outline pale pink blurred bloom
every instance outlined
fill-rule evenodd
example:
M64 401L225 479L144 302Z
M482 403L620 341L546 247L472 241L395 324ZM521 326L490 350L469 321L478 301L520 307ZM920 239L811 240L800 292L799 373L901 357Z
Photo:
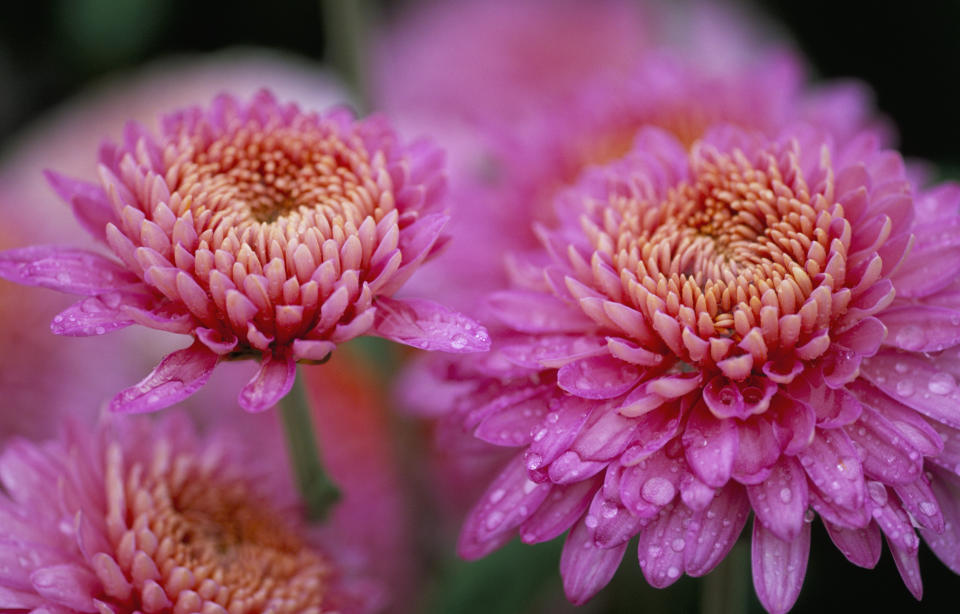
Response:
M653 587L669 586L684 574L701 577L721 562L753 512L752 553L754 588L768 612L789 611L803 586L812 520L819 516L838 549L857 566L874 567L885 539L907 588L919 599L918 532L949 568L960 573L960 476L959 301L960 187L949 183L919 192L910 184L903 160L870 132L845 140L803 125L773 137L721 124L691 146L659 128L643 128L626 158L587 171L556 199L556 225L538 230L543 247L509 290L493 293L489 305L501 325L491 354L453 365L448 376L475 384L450 420L482 441L516 452L469 515L461 534L460 553L470 559L483 556L516 535L528 543L546 542L569 530L560 565L567 596L584 603L610 580L634 536L642 572ZM447 442L455 455L456 437Z
M372 74L373 97L377 105L391 113L415 112L426 117L441 115L479 120L538 112L539 105L573 94L585 80L599 74L624 75L649 42L636 3L620 0L458 0L443 2L433 0L421 3L377 35Z
M85 180L96 180L96 163L90 155L105 136L120 137L124 123L131 118L151 125L163 110L211 98L216 92L227 91L246 96L266 85L285 97L294 97L316 107L326 107L349 100L343 89L323 67L312 62L266 50L240 49L211 54L183 56L157 61L136 71L115 75L71 98L20 132L7 146L0 167L0 209L4 216L4 227L0 232L0 250L53 240L83 240L69 209L47 184L42 172L51 167ZM15 432L30 436L49 435L61 411L96 416L96 409L118 389L147 369L159 351L173 349L177 343L169 335L143 330L125 332L108 339L62 339L50 334L49 321L70 303L62 294L41 290L23 292L12 284L0 279L0 381L0 392L6 401L0 416L0 440ZM217 406L236 401L212 388L223 388L218 382L196 402ZM248 365L235 365L229 370L249 376L252 372Z
M330 612L362 614L383 610L385 593L381 584L341 565L340 553L319 530L303 524L300 503L289 479L281 439L262 429L256 439L247 439L225 427L204 436L197 435L184 415L173 413L160 420L105 418L98 428L69 421L61 438L41 443L12 439L0 457L0 560L5 561L0 578L0 609L7 611L120 614L143 612L271 612L295 614Z

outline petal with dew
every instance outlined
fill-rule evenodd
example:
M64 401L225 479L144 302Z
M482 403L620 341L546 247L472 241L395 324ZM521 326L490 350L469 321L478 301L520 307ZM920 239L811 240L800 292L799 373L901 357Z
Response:
M194 394L208 380L219 360L219 356L199 341L195 341L189 348L177 351L165 357L155 369L137 385L120 392L111 402L110 407L111 411L121 413L140 413L158 410L174 404Z

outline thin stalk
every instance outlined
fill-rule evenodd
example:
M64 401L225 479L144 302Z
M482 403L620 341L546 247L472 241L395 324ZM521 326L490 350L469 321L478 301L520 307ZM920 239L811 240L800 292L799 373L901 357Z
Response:
M291 463L296 481L307 510L307 516L310 521L319 521L324 519L333 504L339 500L340 492L324 469L319 453L315 430L301 375L298 368L296 381L291 391L280 403L280 410L284 426Z

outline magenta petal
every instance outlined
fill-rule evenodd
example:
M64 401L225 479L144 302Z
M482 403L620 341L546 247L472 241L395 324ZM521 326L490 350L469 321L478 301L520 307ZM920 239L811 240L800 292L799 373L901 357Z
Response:
M912 251L891 278L894 284L898 297L903 298L924 297L941 289L955 279L960 268L960 223L954 221L946 226L942 223L927 224L914 229L916 240Z
M736 542L749 516L750 504L740 485L731 484L717 493L708 506L696 515L687 532L687 544L684 550L684 565L687 574L696 577L706 575L719 564Z
M862 469L857 450L845 432L839 429L818 429L811 445L796 456L812 482L838 506L849 509L857 509L862 506L865 494L865 487Z
M219 357L199 341L195 341L189 348L177 351L165 357L155 369L137 385L120 392L110 403L110 411L122 413L138 413L154 411L174 404L192 395L206 383L218 361Z
M533 515L520 526L519 533L523 542L530 544L548 541L557 537L570 528L583 514L600 485L600 478L586 480L563 486L555 486L545 500Z
M488 300L488 306L495 317L507 326L519 331L531 333L583 333L593 329L594 325L583 313L550 294L521 290L510 290L493 293Z
M939 351L960 343L960 313L951 309L921 305L911 305L906 307L898 307L885 310L878 317L888 329L888 335L884 343L905 350L915 352L926 352Z
M568 450L563 453L550 464L547 474L550 480L556 484L567 484L589 478L601 471L607 466L608 462L584 460L575 450Z
M684 571L684 551L686 547L687 526L690 521L691 511L683 505L674 505L663 509L657 518L643 528L639 535L637 548L639 563L645 578L650 585L657 588L664 588L677 581Z
M857 421L844 429L861 452L860 457L863 469L867 476L880 480L887 484L904 484L912 482L920 477L922 472L922 456L908 442L904 442L900 433L890 421L868 406Z
M706 484L715 488L723 487L730 477L738 446L738 431L734 420L721 420L712 415L702 400L692 410L682 438L686 458L692 471Z
M528 444L532 438L532 434L543 418L547 410L546 403L539 397L509 406L503 410L487 414L474 431L474 435L478 438L494 445L515 447Z
M607 498L604 490L599 490L594 496L584 521L592 536L596 545L602 548L610 548L626 543L636 535L647 520L634 515L616 499Z
M907 588L918 601L922 599L923 591L921 574L918 557L918 550L915 548L909 549L894 543L888 537L887 542L901 578Z
M522 367L539 370L544 367L553 368L558 368L574 360L607 353L604 338L579 335L538 335L521 337L516 341L512 341L500 347L502 354L512 363Z
M573 395L588 399L608 399L620 396L630 390L640 378L640 371L634 366L608 355L581 359L567 364L560 368L557 377L558 386Z
M552 462L562 453L568 449L584 426L590 413L597 409L595 403L574 397L565 396L551 402L550 410L540 427L533 435L533 440L526 454L527 469L534 470L540 468Z
M944 531L944 518L940 508L937 504L937 498L925 476L906 484L900 484L893 487L903 506L919 526L939 533Z
M100 335L132 325L134 321L127 316L122 310L111 308L98 297L88 297L74 304L53 318L51 325L51 330L54 334L69 336L83 336Z
M865 378L893 399L918 411L927 416L954 428L960 428L960 390L953 375L938 368L936 364L918 355L886 350L863 362L862 373Z
M424 350L458 353L482 352L490 349L490 338L485 328L479 325L475 321L434 302L420 299L397 300L386 297L378 297L376 301L376 317L374 322L373 333L379 336Z
M824 524L832 541L839 550L851 563L864 568L871 569L875 567L882 553L882 546L881 533L876 524L872 523L861 529L851 529L836 525L824 519Z
M933 468L932 473L931 487L944 518L944 531L939 533L928 529L920 529L921 534L931 549L941 561L955 573L960 573L960 479L953 473L939 469Z
M596 546L582 520L576 524L569 534L564 544L560 564L560 570L566 596L574 604L581 605L592 597L610 581L619 566L627 547L627 542L612 548L600 548Z
M239 403L244 410L254 413L271 408L289 393L294 383L296 372L296 363L291 354L279 355L267 353L263 358L256 374L243 388L238 397Z
M731 474L735 480L743 484L755 484L763 481L770 474L771 468L780 456L781 447L772 425L765 416L755 416L750 419L737 422L738 436L738 447L735 456Z
M782 457L774 466L768 478L761 483L747 487L749 498L757 518L763 526L783 541L791 541L798 536L804 521L804 516L808 506L808 493L806 477L798 462L790 457Z
M409 278L429 255L433 246L449 219L445 214L430 214L422 217L412 224L401 230L398 246L402 256L402 264L394 274L379 291L384 295L390 295L397 291Z
M80 249L55 246L33 246L0 252L0 277L20 284L44 287L80 295L97 295L114 290L127 289L139 282L138 278L119 264L96 253Z
M461 556L471 560L483 557L503 543L502 538L529 518L546 499L553 487L549 484L538 484L530 480L520 456L514 458L492 482L480 500L471 511L463 525L458 544L458 551Z
M756 593L764 608L771 614L783 614L791 609L799 595L805 574L808 560L810 543L810 524L804 523L802 529L796 539L789 541L783 541L755 520L751 544L753 581Z
M44 174L48 182L62 199L71 205L75 217L90 234L102 242L106 243L106 227L108 223L116 223L117 220L106 194L101 186L67 177L52 171L46 170Z
M38 594L60 606L73 609L82 612L97 612L92 600L100 588L100 584L95 575L80 565L67 563L40 568L31 575L31 580L34 588Z

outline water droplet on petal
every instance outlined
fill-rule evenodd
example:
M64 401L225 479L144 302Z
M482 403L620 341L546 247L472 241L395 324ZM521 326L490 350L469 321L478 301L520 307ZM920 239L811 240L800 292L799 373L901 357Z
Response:
M926 338L921 328L915 325L907 325L898 331L895 341L897 346L909 351L919 351L926 343Z
M950 373L940 372L930 377L928 384L928 388L933 394L946 395L953 391L956 387L956 382L954 378Z
M935 503L928 501L924 501L919 504L919 510L925 515L929 516L933 516L938 512L938 507Z
M787 504L792 500L792 492L789 488L785 487L779 491L779 497L782 503Z
M496 503L503 499L506 493L505 489L499 488L491 493L489 498L492 503Z
M671 547L674 551L679 552L683 551L685 544L685 540L681 538L677 538L672 541Z
M914 390L914 385L912 381L908 379L904 379L897 382L895 388L897 394L903 397L908 397L913 394Z

